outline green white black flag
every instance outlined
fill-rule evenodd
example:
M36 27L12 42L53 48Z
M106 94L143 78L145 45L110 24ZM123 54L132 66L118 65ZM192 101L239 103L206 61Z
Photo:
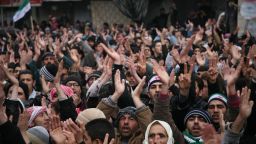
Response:
M31 6L29 0L23 0L23 1L20 6L18 10L13 17L13 22L16 22L25 16L27 12L29 12L31 10Z

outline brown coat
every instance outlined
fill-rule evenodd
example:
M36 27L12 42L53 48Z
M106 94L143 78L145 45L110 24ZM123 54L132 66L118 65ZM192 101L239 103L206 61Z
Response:
M170 96L168 95L161 95L161 94L155 99L154 106L153 120L161 120L167 122L170 126L173 132L173 135L175 144L185 144L184 138L183 135L180 131L176 126L172 117L172 115L170 111Z
M148 106L144 106L138 109L137 108L136 114L139 126L139 129L133 134L129 140L128 144L142 144L142 143L144 139L145 132L148 125L152 120L152 113ZM112 113L116 108L116 107L108 103L106 99L104 99L98 104L97 108L101 110L102 110L106 117L108 119ZM118 132L118 129L116 135L115 141L116 139L116 144L121 144L121 136Z

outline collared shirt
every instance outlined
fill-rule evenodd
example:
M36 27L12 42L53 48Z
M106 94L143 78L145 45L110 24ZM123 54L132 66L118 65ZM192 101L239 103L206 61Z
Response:
M29 99L35 98L37 94L37 92L33 89L32 93L29 95Z

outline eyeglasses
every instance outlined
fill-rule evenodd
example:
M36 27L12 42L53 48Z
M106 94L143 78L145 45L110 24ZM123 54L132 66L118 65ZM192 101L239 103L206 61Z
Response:
M66 86L70 87L74 86L75 87L79 87L79 84L75 83L67 83Z

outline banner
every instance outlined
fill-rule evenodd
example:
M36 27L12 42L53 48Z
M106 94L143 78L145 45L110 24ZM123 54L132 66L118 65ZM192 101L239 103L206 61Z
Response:
M5 7L19 7L22 1L23 0L0 0L0 6ZM34 6L41 6L41 5L43 1L44 0L30 0L31 5Z

